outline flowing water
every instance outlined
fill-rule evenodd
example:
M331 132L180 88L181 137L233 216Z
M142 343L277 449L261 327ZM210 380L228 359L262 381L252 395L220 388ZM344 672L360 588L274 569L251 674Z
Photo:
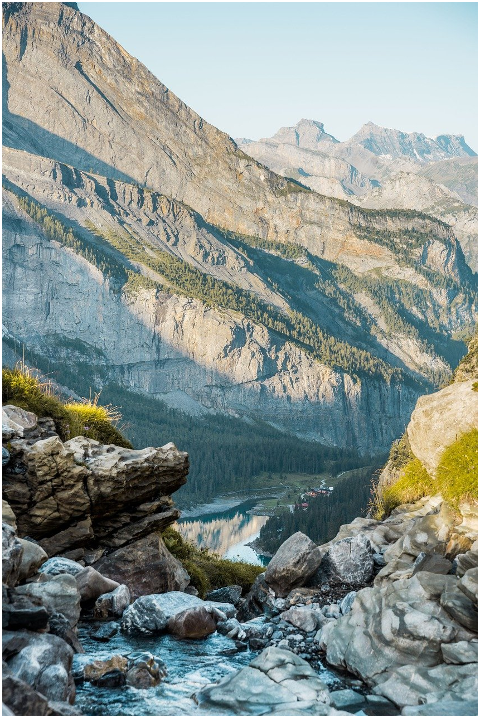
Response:
M266 565L269 559L256 553L248 544L258 537L261 527L268 521L268 516L259 516L248 513L258 501L254 498L236 506L214 512L181 519L176 526L182 536L201 548L207 548L221 556L229 559L246 561L256 565Z

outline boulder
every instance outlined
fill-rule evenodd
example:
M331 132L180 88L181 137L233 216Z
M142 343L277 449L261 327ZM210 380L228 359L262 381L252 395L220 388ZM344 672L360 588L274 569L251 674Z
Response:
M58 636L64 640L74 651L76 653L84 653L84 650L76 634L76 629L71 627L69 621L63 614L54 612L56 613L50 613L49 618L49 630L51 634Z
M40 567L48 558L46 553L37 543L23 539L19 539L23 550L23 552L19 572L19 580L23 581L37 573Z
M17 587L16 591L17 595L22 595L31 598L35 597L40 600L50 613L58 613L63 614L68 621L71 628L75 628L78 622L80 614L80 596L74 576L66 574L61 574L52 577L48 580L37 583L31 583Z
M124 683L128 667L128 661L126 657L119 655L114 655L108 659L102 660L100 659L89 662L84 666L84 680L98 685L99 680L104 676L114 671L120 671L124 676L123 684Z
M37 419L36 415L21 408L13 405L6 405L2 407L2 434L4 426L12 431L10 438L14 436L23 437L25 429L26 430L34 429L37 424Z
M3 639L3 654L7 661L8 668L14 677L26 683L49 700L73 702L75 695L75 688L71 672L73 651L64 640L54 635L37 633L27 631L4 632Z
M472 390L472 381L456 382L433 394L421 396L418 400L407 428L408 439L413 453L422 463L430 474L434 476L441 457L446 448L455 442L459 436L478 426L478 394Z
M23 552L22 544L15 534L15 530L9 525L2 522L2 583L12 587L18 583Z
M84 570L84 566L72 560L62 557L54 557L48 559L39 569L39 573L49 576L55 576L61 574L68 574L74 576Z
M242 592L242 587L237 585L232 585L217 589L211 592L206 595L206 600L218 602L223 602L230 603L236 606L239 604L241 598Z
M276 598L274 590L266 583L264 572L255 578L255 580L250 590L245 599L241 600L239 606L239 616L241 620L249 620L264 614L269 615L275 615L280 612L276 605ZM281 607L284 608L284 602Z
M280 547L270 562L264 574L266 583L273 589L276 595L284 598L294 587L303 586L319 567L322 556L321 549L303 533L297 532L288 538Z
M436 554L421 552L414 562L412 576L421 571L424 571L441 574L446 574L450 573L453 567L453 563L439 554Z
M128 669L126 677L127 684L138 689L146 689L158 685L167 674L165 664L158 658L147 652L141 652L128 653Z
M271 647L265 650L246 667L229 675L218 683L207 687L198 692L195 697L202 711L213 711L224 714L249 715L332 715L328 690L315 671L308 663L289 651Z
M157 534L154 533L119 549L103 557L94 564L95 568L104 575L121 584L127 585L134 599L140 596L175 591L183 591L191 579L179 561L170 554L163 541Z
M340 690L332 691L330 695L331 703L332 706L338 709L348 711L352 713L362 710L366 703L366 697L351 689Z
M96 600L103 594L110 593L119 587L118 583L104 576L91 566L88 566L74 576L75 580L80 596L82 603Z
M95 602L94 611L94 618L104 619L110 616L117 617L117 618L122 616L124 611L131 602L131 595L127 585L119 585L114 591L100 595Z
M371 581L374 572L373 549L369 540L363 533L352 537L345 538L335 542L330 542L327 550L322 557L320 565L310 582L314 585L320 586L324 583L334 584L344 584L356 586L362 586Z
M41 630L47 628L49 621L49 613L39 598L26 596L17 594L16 589L13 588L8 590L3 598L2 605L2 625L4 629L17 630L21 629L33 631Z
M63 705L56 705L54 701L50 702L43 695L36 691L28 684L12 675L4 675L2 681L2 696L4 705L9 707L5 710L2 705L2 715L33 716L41 716L64 715L69 714L62 710Z
M101 642L107 642L114 636L118 633L119 628L119 624L115 622L108 622L101 625L91 636L92 639Z
M478 613L476 607L467 595L461 591L457 585L446 586L440 598L440 604L453 619L471 631L478 632Z
M460 580L458 586L461 591L476 605L478 605L478 568L472 568L467 570Z
M168 619L167 630L178 638L185 639L199 639L204 638L216 631L217 622L211 610L204 606L196 606L184 610Z
M290 609L282 613L280 618L305 632L315 631L319 626L321 622L321 617L319 616L319 612L306 608L300 607L291 607Z

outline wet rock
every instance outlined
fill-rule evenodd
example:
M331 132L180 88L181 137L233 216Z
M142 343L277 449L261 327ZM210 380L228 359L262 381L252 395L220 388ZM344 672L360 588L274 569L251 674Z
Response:
M167 626L168 631L179 638L186 639L201 639L215 632L217 623L211 611L205 606L196 606L177 613L169 619Z
M119 549L101 558L94 566L102 574L121 584L127 585L134 599L140 596L164 593L174 591L183 591L190 581L190 577L178 560L170 554L163 541L157 534L152 534Z
M474 663L478 662L478 640L473 640L469 642L465 641L461 641L454 643L441 645L441 647L443 658L446 663L457 664L461 664Z
M139 689L147 689L152 687L158 685L167 674L165 664L158 658L147 652L137 652L128 655L129 667L126 676L126 680L127 684Z
M131 599L130 591L126 585L119 585L114 591L100 595L95 602L94 611L95 618L102 618L104 619L110 616L117 617L121 617L124 611L130 603Z
M330 692L331 705L336 708L354 713L361 710L366 701L364 696L350 689L340 690Z
M165 629L170 618L189 608L203 606L204 602L199 598L180 592L176 591L163 594L156 594L138 597L124 612L121 624L122 630L128 633L136 633L155 634Z
M93 660L85 664L83 672L84 680L98 685L98 681L104 676L114 671L120 671L123 675L123 683L125 683L125 678L128 667L128 659L124 656L118 655L114 655L109 658L104 660Z
M257 637L254 637L250 638L249 643L251 650L258 651L262 650L267 647L268 643L268 640Z
M112 688L116 688L125 685L126 681L126 674L122 670L118 669L114 669L105 673L97 679L93 679L89 682L99 687Z
M9 525L2 522L2 583L12 587L18 583L22 558L23 550L21 543L15 534L15 530Z
M3 639L3 651L10 671L13 676L26 683L49 700L74 702L75 688L71 673L73 652L63 639L53 635L36 633L25 631L4 632Z
M303 586L319 567L322 556L319 547L304 534L297 532L287 539L280 547L270 562L264 574L266 583L272 588L277 596L284 598L294 587Z
M206 599L217 602L223 602L230 603L236 606L239 604L241 598L242 592L241 586L236 585L232 585L217 589L207 594Z
M119 587L118 583L104 576L90 565L75 575L75 579L82 603L98 599L103 594L110 593Z
M75 653L84 653L84 650L80 642L74 629L72 629L66 617L60 613L51 613L49 617L49 630L52 634L60 637L73 649Z
M247 634L243 626L239 622L236 618L230 618L225 621L217 621L217 631L223 635L227 635L227 637L241 641L246 638Z
M312 715L330 715L329 694L328 689L308 663L290 651L269 647L247 667L228 676L216 684L206 687L195 696L202 710L212 710L241 715L260 715L264 714L279 715L303 715L305 711L315 711Z
M118 623L114 622L109 622L101 625L91 636L91 638L97 641L102 642L107 642L115 635L116 635L120 627Z
M70 559L62 557L54 557L48 559L39 569L39 573L49 576L55 576L61 574L68 574L74 576L84 570L84 566Z
M16 591L18 595L23 595L29 597L35 597L40 600L50 613L58 613L63 614L68 621L71 627L75 628L78 622L80 614L80 596L74 576L66 574L60 574L40 583L31 583L17 587Z
M19 580L23 581L37 573L42 564L48 559L46 552L37 544L27 540L19 539L23 550L23 552L19 572Z

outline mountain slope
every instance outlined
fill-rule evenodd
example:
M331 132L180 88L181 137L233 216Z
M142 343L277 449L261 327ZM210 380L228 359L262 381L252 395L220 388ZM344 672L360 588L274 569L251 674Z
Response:
M23 344L54 371L73 363L73 380L100 389L113 383L200 417L216 412L255 422L262 421L303 438L367 453L379 453L401 432L418 393L444 379L465 349L453 335L475 319L474 283L460 249L448 226L418 213L364 210L320 195L283 178L246 156L229 137L203 121L92 21L69 5L54 3L5 3L4 220L4 317L7 345L13 351Z

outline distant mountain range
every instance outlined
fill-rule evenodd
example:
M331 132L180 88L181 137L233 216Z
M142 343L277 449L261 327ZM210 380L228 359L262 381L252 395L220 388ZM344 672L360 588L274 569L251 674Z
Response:
M254 141L243 138L236 140L244 151L282 175L296 179L319 193L347 200L365 207L381 209L415 209L440 219L452 227L464 250L468 262L473 270L477 269L478 214L477 210L478 158L461 135L441 135L432 139L420 133L407 133L379 126L369 122L347 141L341 143L332 135L325 132L323 122L303 119L293 127L283 127L271 138Z
M361 131L354 143L339 143L317 123L305 122L279 133L285 140L272 142L272 159L278 147L292 160L251 159L256 145L269 151L269 141L240 145L197 115L73 3L4 3L4 111L3 115L4 261L4 356L12 363L25 349L29 360L78 393L101 390L120 406L128 401L133 440L158 442L159 427L180 426L183 416L194 417L185 436L167 434L184 449L195 431L213 417L224 417L229 449L218 450L219 424L206 435L197 463L208 451L210 468L224 456L241 458L232 478L246 476L253 465L245 431L259 434L265 426L286 436L364 454L379 454L401 433L418 396L445 380L466 349L462 340L476 320L475 280L451 228L436 218L410 210L372 210L307 188L317 179L337 188L336 195L362 202L388 189L384 182L393 161L415 163L411 158L387 160L360 143L371 143L372 130ZM406 137L404 144L438 160L432 164L417 160L418 168L438 167L447 152L466 152L459 138L430 141ZM264 444L261 468L272 471L275 457ZM299 181L281 176L276 170L296 166ZM377 134L391 154L401 139L385 140L383 131ZM228 474L217 466L202 482Z

